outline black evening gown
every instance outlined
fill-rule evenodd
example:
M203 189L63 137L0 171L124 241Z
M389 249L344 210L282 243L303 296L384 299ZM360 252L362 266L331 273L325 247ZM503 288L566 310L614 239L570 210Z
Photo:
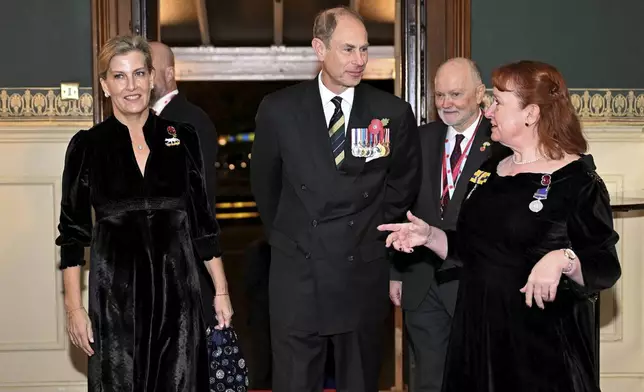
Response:
M456 232L448 233L450 253L455 251L464 264L453 323L443 382L443 392L598 392L599 388L594 377L594 362L592 352L592 308L588 299L591 294L614 285L621 273L615 247L619 236L614 232L608 193L602 180L594 171L595 167L589 154L552 173L550 187L541 211L533 212L529 207L537 190L541 188L542 174L525 173L509 177L498 176L495 171L501 157L487 161L470 181L469 197L463 203ZM519 291L525 284L533 266L548 252L564 248L574 249L581 263L585 285L581 287L564 276L560 283L555 301L545 303L545 310L525 305L525 295Z
M89 358L88 385L91 392L155 391L180 392L200 392L209 390L207 342L200 293L198 264L221 254L219 243L219 227L212 213L205 191L201 153L196 131L187 125L167 121L150 113L143 130L150 151L144 174L138 168L128 129L113 116L88 131L80 131L71 139L65 158L58 244L61 248L61 268L83 265L84 246L90 246L89 312L94 334L94 355ZM95 222L92 226L92 206L95 213Z

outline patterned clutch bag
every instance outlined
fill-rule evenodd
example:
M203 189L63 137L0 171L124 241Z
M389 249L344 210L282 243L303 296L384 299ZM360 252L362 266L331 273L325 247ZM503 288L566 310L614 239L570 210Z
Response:
M247 392L249 381L245 358L244 358L239 345L237 335L232 326L221 330L210 327L207 330L208 349L210 364L209 368L210 378L210 392Z

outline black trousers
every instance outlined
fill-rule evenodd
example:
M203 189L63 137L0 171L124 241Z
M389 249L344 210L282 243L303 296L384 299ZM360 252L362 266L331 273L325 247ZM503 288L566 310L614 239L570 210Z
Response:
M265 240L259 239L251 244L246 251L246 257L247 269L245 274L248 317L248 326L250 334L249 352L252 362L249 368L250 389L263 390L272 390L272 356L270 330L269 299L268 279L271 260L271 248Z
M457 280L438 285L434 278L425 298L417 309L404 311L407 334L415 361L415 368L411 375L413 388L410 392L441 392L443 374L448 345L452 319L454 311L458 286Z
M371 325L355 331L335 335L323 336L316 333L293 330L272 324L271 328L273 357L273 392L321 392L323 387L328 344L332 343L335 366L335 383L337 392L377 392L381 361L382 343L384 322L379 325Z

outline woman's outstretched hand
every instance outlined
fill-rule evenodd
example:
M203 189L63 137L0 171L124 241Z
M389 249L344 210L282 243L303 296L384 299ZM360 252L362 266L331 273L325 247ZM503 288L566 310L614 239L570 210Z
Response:
M393 246L396 250L408 253L412 253L414 247L423 246L427 244L432 234L432 228L425 222L408 211L407 216L409 222L404 223L386 224L378 225L377 230L385 232L391 232L387 237L385 245L387 247Z

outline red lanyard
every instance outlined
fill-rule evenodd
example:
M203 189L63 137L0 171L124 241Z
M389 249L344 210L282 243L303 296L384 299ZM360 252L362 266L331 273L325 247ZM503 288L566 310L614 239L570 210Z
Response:
M445 152L443 155L442 175L443 181L443 190L441 194L441 200L449 192L451 198L455 188L455 184L461 171L464 161L469 153L472 144L481 123L483 117L481 114L473 134L462 153L454 168L452 168L446 152L449 146L449 142L447 138L445 141ZM456 144L452 149L452 153L456 148ZM447 176L449 172L451 175Z

